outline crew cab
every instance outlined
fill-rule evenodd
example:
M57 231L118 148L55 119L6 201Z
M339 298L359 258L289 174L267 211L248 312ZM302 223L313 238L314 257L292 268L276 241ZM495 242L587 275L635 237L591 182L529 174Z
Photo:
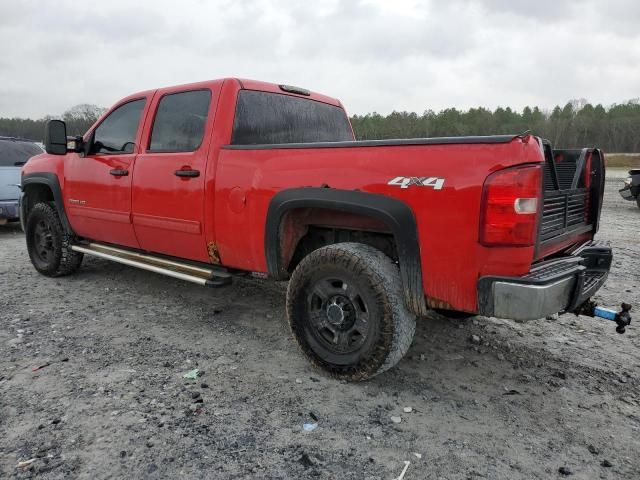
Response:
M612 257L610 246L595 240L604 190L604 155L599 149L556 150L546 141L530 134L367 141L356 141L346 112L339 100L295 87L232 78L139 92L117 102L82 137L68 138L63 121L49 121L45 134L46 153L31 159L22 170L23 217L29 256L36 269L47 276L62 276L77 270L85 253L207 286L224 286L242 274L288 281L286 308L291 331L310 362L337 378L361 381L396 365L411 345L416 319L435 309L446 314L478 314L513 319L538 319L557 312L575 311L605 283Z

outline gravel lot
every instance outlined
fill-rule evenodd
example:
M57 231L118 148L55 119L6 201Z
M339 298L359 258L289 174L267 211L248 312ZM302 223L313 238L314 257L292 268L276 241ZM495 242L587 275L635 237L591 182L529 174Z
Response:
M564 477L559 468L574 478L640 478L640 336L633 324L626 335L616 335L614 323L564 314L559 319L518 323L480 317L460 323L434 316L419 321L413 347L398 367L368 382L348 385L324 377L305 362L289 334L284 313L284 285L239 279L230 287L214 291L87 256L78 275L55 280L38 275L29 263L22 232L15 226L0 227L0 478L277 478L396 479L409 461L404 480L431 478L460 479L544 479ZM600 238L611 240L616 255L609 282L599 295L601 303L616 307L622 300L632 303L640 315L640 209L618 196L619 180L608 180ZM195 381L183 379L183 374L196 367L205 373ZM302 427L316 419L319 427L309 432ZM622 169L610 175L624 177Z

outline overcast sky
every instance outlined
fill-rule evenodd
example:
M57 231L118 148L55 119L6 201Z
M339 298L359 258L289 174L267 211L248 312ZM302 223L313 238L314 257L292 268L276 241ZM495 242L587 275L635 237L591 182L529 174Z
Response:
M429 109L510 106L519 110L529 104L549 108L578 97L606 105L640 97L640 2L633 0L580 1L556 0L451 0L447 1L379 0L251 0L55 1L5 0L0 8L0 116L34 117L60 113L74 104L93 103L105 107L135 91L214 78L233 76L297 85L340 98L351 114L373 112L386 113L396 110L422 111Z

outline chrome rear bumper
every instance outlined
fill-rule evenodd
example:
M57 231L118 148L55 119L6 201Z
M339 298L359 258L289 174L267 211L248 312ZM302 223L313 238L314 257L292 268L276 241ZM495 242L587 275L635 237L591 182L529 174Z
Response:
M527 275L520 277L482 277L478 282L478 297L479 313L483 315L519 320L529 320L543 318L551 314L566 311L572 311L593 295L605 282L611 265L612 257L611 249L607 244L596 242L587 242L569 256L551 260L534 265Z
M494 305L493 316L501 318L508 318L524 320L543 318L550 314L566 310L576 282L576 277L569 277L546 285L527 285L500 281L493 284Z

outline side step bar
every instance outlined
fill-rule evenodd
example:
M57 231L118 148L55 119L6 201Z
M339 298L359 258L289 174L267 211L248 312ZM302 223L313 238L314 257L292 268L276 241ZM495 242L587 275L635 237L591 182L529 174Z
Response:
M208 268L132 251L96 243L78 245L71 245L72 250L138 268L205 286L218 287L230 284L232 280L231 274L222 268Z

